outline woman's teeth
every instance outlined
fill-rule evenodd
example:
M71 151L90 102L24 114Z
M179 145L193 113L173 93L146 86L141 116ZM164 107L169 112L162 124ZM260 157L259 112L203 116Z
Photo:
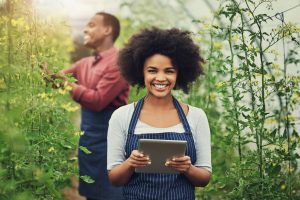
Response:
M154 84L155 88L159 89L163 89L167 87L167 85L163 84Z

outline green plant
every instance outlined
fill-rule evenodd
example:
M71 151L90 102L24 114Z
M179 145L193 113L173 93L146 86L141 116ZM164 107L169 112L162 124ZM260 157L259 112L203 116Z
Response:
M32 7L20 0L6 1L1 5L0 26L0 41L1 55L0 66L1 70L0 75L0 112L1 122L0 131L1 151L0 162L0 199L61 199L61 191L68 183L68 178L77 172L75 152L78 136L70 117L76 106L66 103L70 101L68 91L64 90L54 91L50 85L46 86L39 66L45 62L52 66L54 65L62 67L68 63L69 55L66 49L72 49L68 31L65 27L38 19ZM60 29L59 33L52 29L52 25Z

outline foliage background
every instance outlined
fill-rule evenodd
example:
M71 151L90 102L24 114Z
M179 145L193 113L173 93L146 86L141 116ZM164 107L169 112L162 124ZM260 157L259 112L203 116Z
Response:
M191 30L195 41L201 46L202 53L207 60L205 67L206 75L192 85L190 93L186 95L179 91L175 91L174 95L187 103L204 109L209 119L212 137L213 178L207 188L197 188L197 199L300 199L299 154L299 102L300 97L299 84L299 25L285 21L285 11L274 11L275 15L269 15L261 11L265 8L272 10L272 0L255 1L247 0L238 1L232 0L218 1L218 10L211 10L214 14L212 19L204 18L194 18L186 6L188 0L160 1L143 1L123 0L120 5L120 9L130 10L131 15L119 16L122 24L122 34L118 41L118 48L122 46L132 34L143 28L155 25L164 28L177 27ZM0 180L0 199L61 199L61 190L68 184L68 178L73 175L77 175L76 153L77 143L80 133L73 123L79 108L70 98L67 90L53 90L51 85L45 85L39 66L46 61L55 72L72 64L71 57L77 49L70 36L71 31L66 19L60 17L48 19L40 18L30 0L10 0L0 4L0 110ZM144 95L145 91L132 88L130 101L134 101ZM279 20L278 26L269 28L268 23L274 20ZM208 7L211 7L209 1L205 1Z

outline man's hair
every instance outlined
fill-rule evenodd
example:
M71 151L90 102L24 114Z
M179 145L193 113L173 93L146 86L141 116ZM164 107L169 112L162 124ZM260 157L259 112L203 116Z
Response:
M105 12L97 12L96 15L100 15L103 16L104 21L104 25L109 26L113 27L112 28L112 37L114 43L118 37L120 33L120 23L119 21L115 16Z
M171 62L178 71L176 84L176 88L181 88L184 92L188 92L190 83L197 79L200 75L204 74L202 66L204 63L204 59L200 56L199 48L193 41L190 36L190 32L181 30L174 28L165 30L154 27L150 29L145 29L138 33L132 36L128 43L125 46L119 53L118 63L122 74L127 81L133 85L136 85L140 87L144 87L144 76L143 71L145 60L155 54L160 54L166 56L171 59Z

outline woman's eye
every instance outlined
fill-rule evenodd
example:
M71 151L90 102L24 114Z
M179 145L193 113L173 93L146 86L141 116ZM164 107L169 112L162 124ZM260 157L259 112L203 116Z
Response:
M155 73L155 70L148 70L149 73Z
M167 72L168 74L172 74L176 72L173 70L168 70Z

